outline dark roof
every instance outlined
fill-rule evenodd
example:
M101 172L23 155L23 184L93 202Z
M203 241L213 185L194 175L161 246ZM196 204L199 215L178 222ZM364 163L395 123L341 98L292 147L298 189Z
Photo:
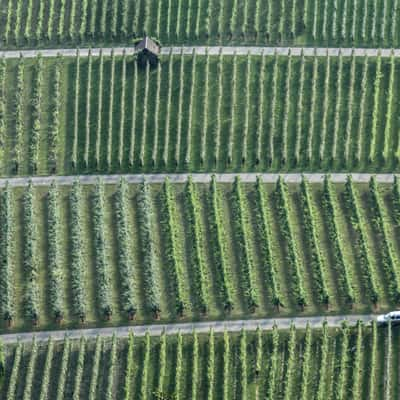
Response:
M160 46L154 41L148 37L147 36L141 40L135 47L136 50L139 51L143 50L147 50L155 54L159 54L160 52Z

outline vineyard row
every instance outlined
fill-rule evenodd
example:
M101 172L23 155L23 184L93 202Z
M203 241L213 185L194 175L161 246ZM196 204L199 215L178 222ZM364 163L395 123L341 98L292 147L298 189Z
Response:
M0 137L2 142L0 171L4 175L92 172L209 171L278 171L313 170L391 171L399 169L400 151L400 127L395 115L399 112L398 80L400 64L395 57L370 57L240 56L171 55L162 57L158 67L141 66L130 56L99 56L79 57L74 58L1 59L0 64Z
M387 399L398 397L399 330L395 327L377 328L376 324L365 326L360 323L353 328L343 324L341 328L333 329L325 325L319 329L298 329L293 325L287 330L280 330L275 326L272 331L259 330L248 332L215 334L211 330L209 334L169 335L137 337L130 335L128 339L106 338L72 340L39 342L1 346L2 378L0 392L8 398L41 399L83 398L94 399L103 394L105 399L150 399L154 393L166 397L174 395L175 399L248 399L275 398L292 399L295 392L299 394L299 399L307 399L312 392L318 400L335 395L339 398L372 399L384 392Z
M171 184L168 179L162 184L128 184L123 180L117 185L104 185L100 180L94 185L80 185L77 180L72 187L62 186L15 188L6 187L0 194L0 256L0 309L3 330L10 325L18 329L35 324L45 328L61 323L69 326L85 323L117 324L135 319L139 321L234 317L280 315L302 312L308 315L326 312L384 310L400 302L400 277L397 265L400 253L397 231L400 208L399 182L389 185L380 185L372 178L369 185L354 184L349 177L345 186L332 183L327 176L323 184L310 184L305 180L299 185L289 185L279 178L277 184L243 184L238 177L233 184L217 184L214 178L210 184L194 184L190 178L186 184Z
M399 5L397 0L379 0L372 2L365 0L352 1L342 0L284 0L279 2L256 0L233 1L199 0L160 1L144 0L119 0L110 2L109 0L30 0L27 4L22 0L6 0L1 3L1 24L0 37L6 46L45 46L67 44L81 44L93 41L100 43L126 43L135 38L146 34L157 37L163 42L176 44L197 42L224 43L317 45L366 46L397 47L400 41Z

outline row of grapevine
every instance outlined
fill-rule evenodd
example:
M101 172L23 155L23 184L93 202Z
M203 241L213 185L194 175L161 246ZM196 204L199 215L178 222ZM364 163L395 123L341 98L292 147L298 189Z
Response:
M97 336L94 353L90 378L89 394L88 396L89 400L95 400L96 398L99 373L99 369L103 344L103 340L101 336ZM128 370L128 363L127 365L127 372Z
M141 186L138 201L138 206L140 221L140 235L144 269L144 280L147 306L157 319L161 312L159 283L156 274L156 258L154 238L152 231L152 221L153 215L152 206L150 200L150 187L145 181Z
M50 113L51 113L50 127L48 137L49 146L48 147L49 169L52 173L56 172L57 168L57 161L58 157L57 153L60 136L60 118L61 96L61 72L62 60L61 56L58 55L54 70L53 86L52 87L53 99Z
M170 318L184 316L190 319L199 312L206 313L210 310L222 316L235 310L241 317L246 309L256 312L260 317L270 313L273 306L277 312L290 312L295 305L304 306L304 297L311 307L325 305L337 310L346 304L357 306L368 303L375 306L397 303L396 286L398 250L395 244L396 192L398 184L367 188L349 181L344 186L333 184L327 177L323 188L305 181L289 188L282 178L277 184L264 184L261 176L253 184L241 183L239 177L234 184L218 183L215 175L209 184L195 184L192 179L183 187L166 180L165 185L129 184L125 179L115 185L81 185L77 179L70 188L54 183L47 187L37 188L32 184L25 190L5 186L0 193L1 246L0 295L3 327L17 323L16 329L30 321L41 323L43 328L55 321L66 325L111 316L109 309L117 319L148 318L152 313L157 317L161 311ZM393 189L392 200L387 201L387 190ZM307 275L313 276L309 283L304 280ZM353 247L349 246L349 238L354 239Z
M350 397L359 399L369 390L363 386L365 380L376 385L367 397L371 399L380 386L384 399L392 399L395 392L395 377L398 370L395 360L395 349L397 334L391 324L379 333L382 344L378 348L376 323L366 327L359 321L353 328L344 323L341 328L330 326L325 322L322 327L301 329L292 324L289 329L279 329L275 326L270 330L259 329L250 331L243 329L239 332L215 332L211 330L207 333L175 333L152 336L147 331L144 335L124 337L90 338L85 336L72 340L68 336L62 341L54 342L51 338L45 343L35 338L29 343L2 344L4 373L7 378L0 390L5 398L33 398L38 383L38 398L95 398L102 393L107 400L117 397L129 399L134 392L146 399L172 392L176 398L192 398L192 394L209 399L237 397L244 400L252 396L258 397L290 399L296 396L301 399L309 398L312 392L315 398L322 399L329 397L343 399ZM382 348L381 373L376 372L376 358L371 352ZM118 362L120 353L128 358L123 362ZM165 374L166 366L173 367ZM367 369L372 373L364 374Z
M214 387L215 375L215 349L214 332L211 328L209 335L208 345L207 364L207 379L206 383L207 385L206 396L207 400L211 400L213 398L213 394L215 389Z
M73 185L70 196L70 216L71 221L70 225L71 247L70 257L71 273L71 284L73 303L73 314L79 318L82 322L86 319L87 309L86 299L84 266L83 261L82 236L82 189L78 180L76 180Z
M50 337L47 344L47 349L45 361L43 369L43 375L41 383L40 395L39 400L49 400L49 393L52 367L54 351L54 340Z
M33 380L34 375L35 371L36 360L38 355L38 345L35 337L34 336L32 343L29 360L26 373L24 388L23 396L23 400L28 400L32 398Z
M124 310L128 315L131 320L134 316L137 309L134 296L134 287L132 261L131 253L129 249L129 235L128 212L129 208L128 201L129 201L127 184L125 180L121 178L115 197L116 226L118 239L118 264L120 273L121 291L121 298Z
M389 293L395 302L400 302L400 278L398 270L396 266L397 264L397 260L394 253L393 243L389 238L387 217L383 208L383 203L379 189L375 178L371 178L370 184L369 184L374 215L373 222L376 231L380 241L380 249L384 270L388 280L390 289Z
M267 276L268 276L272 299L271 300L274 305L278 308L283 305L283 300L279 282L279 278L277 275L277 263L273 253L272 243L271 220L270 210L266 202L266 194L260 177L258 177L256 182L257 202L257 223L260 237L262 260Z
M7 78L7 63L5 57L2 57L0 64L0 143L4 143L6 136L6 122L5 118L6 104L6 98L5 85ZM4 161L4 151L2 148L0 154Z
M296 329L293 323L290 327L289 341L288 346L288 355L286 371L285 382L284 387L285 385L285 390L284 399L289 400L293 398L294 383L296 372L295 373L296 364L295 366L296 358Z
M62 400L64 397L65 389L65 385L67 377L71 350L71 343L68 336L65 337L63 348L62 355L57 384L56 400Z
M248 211L246 210L244 195L239 176L235 180L233 190L233 213L235 230L238 249L238 255L240 262L243 276L242 279L243 290L245 294L247 305L250 311L254 313L259 305L258 291L255 285L254 267L254 263L250 247L248 224Z
M174 193L173 188L168 178L164 181L163 192L163 201L164 205L163 210L163 224L165 239L165 248L166 258L169 268L169 273L171 285L176 298L175 305L177 314L181 316L183 315L187 306L183 295L184 291L182 276L183 272L181 250L179 246L179 234L176 222L176 214Z
M9 185L8 184L1 194L0 201L0 222L1 220L0 235L1 239L0 244L0 264L1 268L0 277L0 296L1 314L4 320L10 324L14 317L15 312L14 275L14 262L13 258L14 254L13 247L13 235L15 223L14 218L13 195Z
M335 270L338 271L339 283L341 290L345 297L347 302L351 304L355 303L355 296L352 279L352 275L347 261L345 258L343 247L344 243L341 231L340 232L338 221L338 209L336 197L332 183L329 177L327 176L324 181L323 206L325 211L328 234L333 247L333 251L335 266Z
M399 17L399 8L396 1L381 4L358 1L337 0L331 2L305 1L301 4L287 0L277 3L258 0L252 3L246 0L243 4L236 0L231 4L225 0L219 3L209 1L204 4L198 0L179 0L176 4L166 1L152 6L147 2L136 3L131 1L113 2L106 0L89 2L85 0L80 2L73 0L29 0L25 8L22 0L14 2L10 0L2 5L3 25L0 34L6 45L52 44L65 42L79 44L91 41L122 43L130 42L132 38L146 35L155 36L168 43L185 43L192 41L206 41L211 44L244 42L250 44L281 44L306 43L310 45L376 45L393 46L399 43L398 21Z
M316 396L316 400L322 400L326 398L327 377L327 373L329 352L329 333L327 323L328 322L324 321L322 330L321 349L320 347L321 356L318 386Z
M337 379L336 393L336 398L342 400L346 398L347 378L347 371L349 360L349 329L346 323L343 323L341 330L341 345L340 356L339 371Z
M234 304L232 296L231 276L227 259L226 238L226 233L223 224L223 212L219 190L218 190L215 176L213 176L211 181L209 198L210 196L209 222L212 234L213 253L215 266L217 270L217 277L219 290L221 299L224 306L224 310L229 313L234 308Z
M82 381L83 372L85 359L86 349L86 340L84 336L82 336L80 340L79 346L78 357L77 362L75 368L75 374L73 386L73 394L72 396L73 400L77 400L80 399L80 388Z
M112 340L109 358L108 375L107 385L106 392L106 398L107 400L111 400L114 398L115 386L114 388L115 382L115 374L116 374L115 370L117 367L118 356L117 351L117 345L118 347L117 338L115 334L114 334L112 338Z
M292 288L297 304L301 307L307 306L307 298L304 286L303 267L300 260L296 244L293 234L293 228L291 224L289 197L288 193L288 189L286 184L281 177L278 180L276 188L276 196L278 213L282 234L285 239L289 265L291 269L292 283Z
M346 197L347 205L350 215L350 220L354 229L357 234L357 245L359 254L359 258L363 273L363 278L371 300L375 305L379 299L378 287L376 279L376 275L372 265L370 251L367 241L365 229L365 223L360 210L357 190L350 176L349 176L346 183Z
M187 55L169 56L167 69L160 66L154 72L149 65L143 67L128 56L92 56L84 63L78 53L76 59L38 59L37 68L44 77L50 72L54 94L50 107L40 102L39 79L33 78L34 95L33 114L25 116L26 100L24 75L26 59L11 65L6 77L16 74L17 84L12 94L7 85L3 96L6 103L11 95L15 98L15 108L4 108L3 140L7 144L3 149L4 161L1 166L5 173L24 174L35 169L39 172L69 172L94 169L103 172L124 172L164 170L196 171L200 169L224 170L228 168L257 170L265 168L275 170L283 166L288 169L317 166L326 169L352 166L356 168L397 167L397 123L392 117L397 111L397 93L393 90L396 61L379 56L376 60L364 59L363 72L359 73L361 64L357 57L331 57L259 56L221 55L217 57L191 55L191 68L185 68ZM61 94L63 81L72 79L73 83L66 85L67 97L72 96L71 108ZM369 68L378 70L375 88L368 84ZM245 85L244 96L238 96L238 81ZM82 76L87 76L86 93L82 95ZM383 128L387 140L380 140L376 133ZM364 141L364 131L371 132L371 143ZM215 109L215 121L211 121L209 114L213 105ZM51 121L48 133L40 121ZM216 90L210 90L210 79L218 83ZM194 150L198 142L200 146L200 157L196 156ZM390 61L389 83L384 77ZM34 128L29 138L25 137L30 125ZM136 101L139 93L144 95L143 102ZM348 68L350 83L346 85L345 78ZM42 152L48 155L49 161L43 162ZM387 89L390 99L382 99ZM373 119L368 124L368 116L372 111ZM304 97L310 88L310 99ZM361 104L354 104L359 95ZM255 119L250 113L255 108ZM215 133L210 141L210 130ZM322 64L326 73L320 73ZM353 122L358 116L359 124ZM271 93L268 100L265 93ZM285 93L280 90L284 85Z
M48 199L48 255L49 283L50 301L53 317L57 320L62 320L64 313L63 306L64 302L63 295L63 283L64 279L63 275L63 271L61 267L60 244L59 197L58 188L53 182L49 190Z
M301 373L301 394L300 399L305 400L308 398L308 394L310 389L310 376L311 370L310 366L311 362L312 350L312 332L311 328L309 324L307 324L306 329L304 341L304 350L302 362Z
M24 209L24 240L23 263L24 271L26 278L25 305L26 317L35 323L39 320L40 313L39 308L39 289L38 274L39 272L37 248L37 228L35 214L35 208L34 204L35 198L35 191L31 181L23 197Z
M203 243L203 233L201 225L200 206L197 191L190 176L185 188L186 208L186 215L188 226L188 239L190 243L190 264L195 276L195 292L199 309L202 313L206 314L208 310L208 293L207 280L205 265Z
M111 318L113 310L112 311L110 280L110 275L105 232L104 231L104 184L99 180L96 185L93 196L93 221L94 245L95 265L97 285L97 293L99 305L102 313L107 319Z
M315 211L313 205L308 181L304 177L300 185L301 191L302 209L304 221L304 227L306 235L306 239L310 250L311 260L311 264L313 272L313 277L317 287L318 297L321 303L328 305L330 301L330 295L326 279L325 261L323 257L319 243L317 229L318 224L316 220Z
M41 100L42 96L41 92L42 88L43 60L39 53L36 63L37 62L35 74L35 80L33 89L32 102L32 118L33 120L32 125L30 142L29 151L29 165L31 173L36 173L37 169L38 159L38 150L40 138L41 120Z
M363 351L363 328L361 322L358 322L357 327L357 333L355 347L354 358L353 363L352 386L352 399L362 399L361 391L362 367L361 368L362 363Z

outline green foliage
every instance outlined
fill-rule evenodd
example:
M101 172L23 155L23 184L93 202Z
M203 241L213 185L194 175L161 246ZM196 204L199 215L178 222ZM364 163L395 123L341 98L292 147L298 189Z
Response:
M296 373L296 367L295 363L296 359L296 330L293 322L290 327L289 339L288 346L288 352L287 367L285 381L285 392L284 399L289 400L293 398L294 384Z
M269 361L269 368L267 384L267 392L266 399L269 400L275 399L275 393L277 385L278 373L279 349L279 331L276 325L274 325L272 331L272 350Z
M73 303L73 314L78 317L81 321L85 321L87 310L85 284L84 286L85 278L83 260L82 237L82 194L81 185L77 179L74 183L70 196L70 209L71 221L70 225L71 245L71 284Z
M38 268L37 239L38 237L34 204L35 198L34 188L31 181L25 192L23 200L24 241L23 258L23 265L25 277L25 307L26 317L35 323L39 320L40 313L39 310L39 303Z
M335 264L334 268L338 273L338 281L341 289L348 303L353 304L355 300L355 296L352 281L352 276L347 261L344 256L343 247L344 241L337 221L338 209L337 202L332 184L329 176L326 176L324 180L323 199L323 206L325 211L328 234L333 247L334 262Z
M134 288L133 273L131 253L129 247L128 200L129 202L127 185L125 179L121 179L115 197L115 203L116 225L118 241L118 261L121 283L121 300L124 311L132 318L135 314L137 309L134 297Z
M56 400L61 400L64 398L65 386L66 381L68 372L68 365L70 357L71 347L70 339L67 335L64 340L64 345L62 355L61 363L59 371L57 386L57 389Z
M277 307L283 305L283 301L279 283L279 279L277 275L276 260L273 253L272 240L272 234L270 222L271 221L270 210L267 204L266 194L263 186L261 177L258 175L256 185L256 193L257 211L256 209L257 224L260 240L261 252L263 265L268 277L272 298L272 303Z
M95 400L97 395L97 388L99 373L99 369L102 350L103 342L102 336L98 335L96 339L95 351L94 354L90 379L89 393L88 400ZM126 374L130 371L129 357L127 361ZM128 355L132 356L128 349ZM126 384L125 387L126 389Z
M47 344L47 351L43 371L43 375L41 385L40 395L39 400L47 400L49 397L49 392L51 380L52 365L53 361L54 349L54 340L50 337Z
M300 187L301 195L302 208L306 238L311 257L311 264L313 272L313 280L317 288L318 298L321 303L328 305L330 301L330 295L327 283L326 272L325 266L326 262L324 258L320 247L318 234L317 230L318 224L316 220L315 210L312 203L312 199L308 181L303 177Z
M176 202L174 193L168 177L167 177L163 186L163 217L162 222L165 238L165 259L169 269L170 285L175 297L175 307L177 315L182 316L186 310L187 306L184 296L182 257L181 250L179 244L179 234L176 222L177 218L175 204Z
M74 116L73 135L72 154L71 158L72 168L75 169L77 168L77 159L78 143L79 121L79 107L80 85L80 54L79 49L77 49L76 56L75 79L74 102Z
M207 279L205 265L203 243L203 234L201 224L200 207L197 193L191 177L190 176L185 187L186 215L188 226L188 238L190 245L190 264L195 277L195 289L198 307L202 313L206 314L208 310L208 296Z
M309 323L307 323L304 341L304 350L302 359L301 376L301 392L300 399L305 400L309 398L308 395L310 388L310 381L312 353L311 354L312 348L312 331L311 327Z
M94 244L94 254L96 275L97 287L97 297L99 306L102 313L106 318L110 318L113 312L111 300L110 275L108 258L107 253L106 240L104 228L104 183L99 179L94 189L92 205L93 224Z
M117 348L118 344L116 335L114 334L112 340L109 358L108 376L106 392L105 395L107 400L111 400L114 399L115 389L114 384L115 386L116 371L118 359Z
M298 305L301 307L307 306L307 299L303 279L303 268L294 239L290 216L291 210L287 185L281 177L278 178L276 189L276 196L277 208L280 226L281 231L286 243L285 245L287 254L287 260L291 270L292 284L292 289Z
M23 400L30 400L32 397L33 381L35 369L36 360L38 355L38 347L35 335L33 338L31 347L30 352L30 356L27 368L24 387L23 396Z
M86 341L84 336L83 335L80 339L79 349L78 353L78 357L75 369L74 383L73 392L73 400L78 400L81 398L80 395L80 390L82 379L85 359L86 347Z
M376 181L375 177L372 177L369 184L372 210L373 210L373 224L375 228L380 245L381 261L382 264L389 283L390 292L389 292L393 300L397 303L400 301L400 279L399 272L396 266L398 262L395 255L392 241L389 240L388 233L389 229L386 214L384 210L383 202Z
M10 322L13 320L15 313L15 304L14 257L13 236L15 227L13 198L13 194L8 183L0 196L0 251L0 308L3 319Z
M357 190L354 185L351 177L349 174L346 184L346 199L348 211L350 214L350 220L354 229L357 234L357 245L359 256L359 261L362 268L364 282L371 300L375 304L379 301L378 285L376 279L376 274L372 265L371 260L370 252L367 241L366 232L366 226L360 210Z
M48 233L48 258L50 302L53 316L56 320L62 319L64 314L63 297L63 280L64 282L63 270L61 267L60 240L59 201L59 196L58 189L54 182L53 182L49 190L48 197L48 223L47 227Z
M152 225L152 213L153 215L149 185L144 181L140 188L140 191L138 195L138 207L140 223L140 234L144 274L144 281L146 300L149 310L153 312L156 318L158 318L161 311L160 300L160 292L158 280L156 273L156 259L155 246Z
M217 271L217 276L219 292L225 311L230 312L234 306L232 295L231 277L227 260L227 253L226 234L223 223L224 219L220 195L217 185L215 175L213 175L211 180L209 197L210 197L209 219L210 229L212 236L212 241L214 261Z
M15 397L16 393L15 393L18 380L19 371L22 357L23 346L21 342L19 340L18 342L14 352L14 356L12 365L11 374L8 380L7 397L5 398L10 399L11 399Z
M206 397L208 400L212 400L214 396L215 386L214 388L215 382L214 378L215 374L215 349L214 332L211 328L209 335L208 343L207 366L207 378L206 382L207 388L207 393Z
M255 285L254 268L254 263L250 247L248 227L248 213L246 208L245 199L239 177L236 177L234 183L232 196L233 204L233 221L237 243L236 244L239 259L243 276L242 279L242 287L245 294L247 305L250 312L254 312L259 305L258 293Z

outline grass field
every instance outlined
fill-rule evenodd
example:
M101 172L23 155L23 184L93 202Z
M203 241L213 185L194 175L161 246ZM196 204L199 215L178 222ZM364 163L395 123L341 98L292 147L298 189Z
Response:
M1 2L1 22L0 37L6 47L43 47L60 46L130 44L133 38L142 36L146 33L157 37L165 44L201 43L216 44L251 44L292 45L396 47L400 41L399 10L397 0L378 0L373 2L338 0L287 0L281 1L243 0L190 0L168 1L142 0L138 1L128 0L109 1L105 0L31 0L27 5L25 0L5 1Z
M334 57L208 56L162 56L160 66L154 69L142 68L130 57L102 57L17 59L3 60L0 70L0 135L3 143L0 170L2 175L26 174L70 174L91 172L230 171L398 171L400 151L399 121L396 117L399 110L398 85L399 60L392 58Z
M84 185L3 189L1 196L1 247L0 300L3 332L6 328L6 319L12 322L11 330L36 329L31 323L37 323L39 329L57 327L56 320L62 320L62 326L78 326L81 319L85 326L126 324L133 316L138 324L159 318L163 321L235 318L282 315L310 315L381 311L393 308L400 300L400 289L398 225L400 209L399 185L353 184L331 184L328 179L324 184L285 185L281 180L278 184L206 184Z
M5 361L5 378L2 383L1 393L15 398L46 399L78 398L95 399L158 399L203 399L207 398L230 399L274 399L278 398L306 400L312 398L393 399L398 397L399 370L399 331L397 327L378 328L360 325L356 327L330 328L299 330L293 326L289 331L281 330L223 334L167 335L156 337L131 337L127 339L106 338L74 340L7 345L3 349Z

